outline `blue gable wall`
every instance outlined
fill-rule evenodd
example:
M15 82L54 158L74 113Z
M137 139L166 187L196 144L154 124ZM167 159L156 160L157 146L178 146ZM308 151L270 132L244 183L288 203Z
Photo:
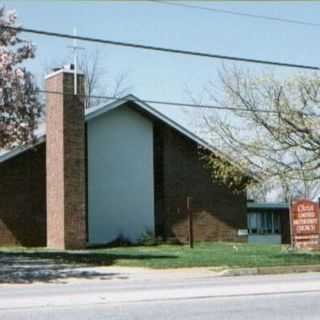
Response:
M88 153L88 212L89 244L100 244L109 242L121 235L134 242L146 231L154 231L154 199L153 144L153 125L151 121L128 107L123 106L89 121L87 125Z

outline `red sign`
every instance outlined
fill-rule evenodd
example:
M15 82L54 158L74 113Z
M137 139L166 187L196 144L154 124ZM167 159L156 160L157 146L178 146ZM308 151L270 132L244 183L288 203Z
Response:
M293 243L297 248L314 249L315 247L319 247L320 243L319 230L319 204L308 200L301 200L294 203L291 209L291 219L292 229Z

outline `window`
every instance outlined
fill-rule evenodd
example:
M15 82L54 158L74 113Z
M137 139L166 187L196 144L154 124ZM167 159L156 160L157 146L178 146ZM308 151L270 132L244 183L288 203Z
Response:
M279 234L280 232L280 214L278 213L279 214L274 214L273 217L274 233L275 233Z
M248 216L248 225L249 233L255 234L256 232L257 234L257 214L255 213L249 213Z
M249 234L280 234L280 217L279 213L278 213L270 211L266 212L256 212L248 213L247 217L248 223L248 230Z

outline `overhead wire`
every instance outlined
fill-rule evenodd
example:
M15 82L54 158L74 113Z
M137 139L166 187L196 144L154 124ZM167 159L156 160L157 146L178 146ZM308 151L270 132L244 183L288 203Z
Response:
M262 19L272 21L294 24L310 26L316 27L320 27L320 24L312 22L295 19L275 17L273 16L262 15L243 12L236 11L232 10L220 9L213 7L208 7L178 2L165 1L161 0L150 0L148 1L160 4L169 5L178 7L182 7L190 9L194 9L213 12L245 17L249 18Z
M90 42L126 47L151 51L163 52L168 53L186 55L193 56L205 58L209 58L242 62L260 64L278 66L292 68L304 69L313 70L320 70L320 67L316 66L283 62L267 60L247 58L232 56L216 54L207 52L203 52L164 47L149 45L127 42L111 40L106 39L83 36L48 31L28 28L7 26L1 26L0 28L11 30L18 32L24 32L53 37L64 38L69 39L73 39Z
M79 97L90 99L105 100L109 101L116 100L124 100L141 102L149 104L154 104L181 107L191 108L206 109L210 109L222 111L252 112L271 114L279 114L279 111L263 109L252 109L252 110L244 108L239 107L217 106L218 105L200 104L183 102L173 101L169 101L149 99L145 99L135 98L133 95L132 98L125 97L112 96L92 95L78 94ZM65 93L57 91L45 90L39 89L38 92L41 93L62 95L73 96L73 93ZM292 112L286 112L284 111L280 114L292 114ZM309 116L308 114L303 115ZM315 115L309 115L311 116L315 116Z

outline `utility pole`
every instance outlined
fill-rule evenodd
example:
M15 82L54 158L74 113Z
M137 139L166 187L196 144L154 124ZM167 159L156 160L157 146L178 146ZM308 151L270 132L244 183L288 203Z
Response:
M189 230L189 244L190 248L193 248L194 246L193 226L193 216L191 208L191 203L192 197L188 196L187 199L187 206L188 218L189 224L188 222Z

